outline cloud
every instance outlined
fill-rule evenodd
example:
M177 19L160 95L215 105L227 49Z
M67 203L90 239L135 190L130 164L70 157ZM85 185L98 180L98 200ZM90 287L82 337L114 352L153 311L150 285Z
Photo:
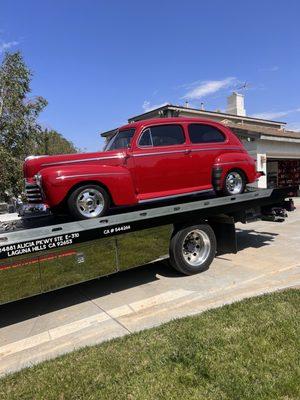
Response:
M16 46L20 43L16 41L11 41L9 42L0 42L0 54L5 51L9 49L14 46Z
M273 65L273 66L265 68L260 68L259 71L266 72L275 72L279 70L279 66L275 65Z
M300 112L300 108L295 108L297 109L293 109L282 111L273 111L258 113L251 115L252 117L257 118L265 119L270 120L281 118L288 115L293 113Z
M300 122L292 122L288 124L286 128L289 130L300 132Z
M222 80L216 80L202 81L196 86L192 88L181 98L184 99L191 100L200 99L208 95L213 94L217 92L222 89L233 87L237 82L236 78L232 77L229 77Z
M151 105L151 103L147 100L145 100L142 106L143 110L146 112L159 108L168 104L169 104L168 102L164 102L160 104Z

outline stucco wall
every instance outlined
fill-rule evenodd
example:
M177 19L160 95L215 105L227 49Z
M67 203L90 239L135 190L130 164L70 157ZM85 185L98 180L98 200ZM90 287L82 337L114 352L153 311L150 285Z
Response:
M262 153L266 154L268 158L284 158L282 159L300 158L300 139L298 143L293 140L287 141L287 139L283 140L277 140L259 140L258 143L258 150L257 148L258 153Z

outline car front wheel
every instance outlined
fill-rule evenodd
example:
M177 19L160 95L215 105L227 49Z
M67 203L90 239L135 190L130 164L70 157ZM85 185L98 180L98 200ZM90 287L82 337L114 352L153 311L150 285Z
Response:
M100 217L106 214L107 210L108 210L110 201L109 196L105 189L100 186L91 184L89 185L82 186L74 190L71 194L68 199L68 207L70 212L75 218L80 219L88 219Z

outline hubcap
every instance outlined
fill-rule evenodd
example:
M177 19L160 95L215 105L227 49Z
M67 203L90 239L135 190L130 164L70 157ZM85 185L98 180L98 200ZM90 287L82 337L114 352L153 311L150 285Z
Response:
M199 266L203 264L207 259L210 253L211 247L210 239L206 233L201 230L197 229L191 231L185 236L182 247L182 253L184 258L186 262L192 266Z
M90 188L92 189L86 189L81 192L80 193L77 198L76 204L77 208L81 215L87 218L92 218L96 217L100 215L104 208L105 202L103 195L98 190Z
M241 193L243 186L243 180L241 176L238 172L234 171L228 174L226 178L226 182L225 182L228 193L233 194L237 194Z

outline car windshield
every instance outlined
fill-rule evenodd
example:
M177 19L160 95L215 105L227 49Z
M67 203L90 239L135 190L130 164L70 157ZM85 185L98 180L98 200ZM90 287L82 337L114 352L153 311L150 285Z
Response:
M110 140L104 149L105 151L121 149L127 148L130 144L130 143L135 131L134 129L129 129L125 130L122 130L117 132Z

